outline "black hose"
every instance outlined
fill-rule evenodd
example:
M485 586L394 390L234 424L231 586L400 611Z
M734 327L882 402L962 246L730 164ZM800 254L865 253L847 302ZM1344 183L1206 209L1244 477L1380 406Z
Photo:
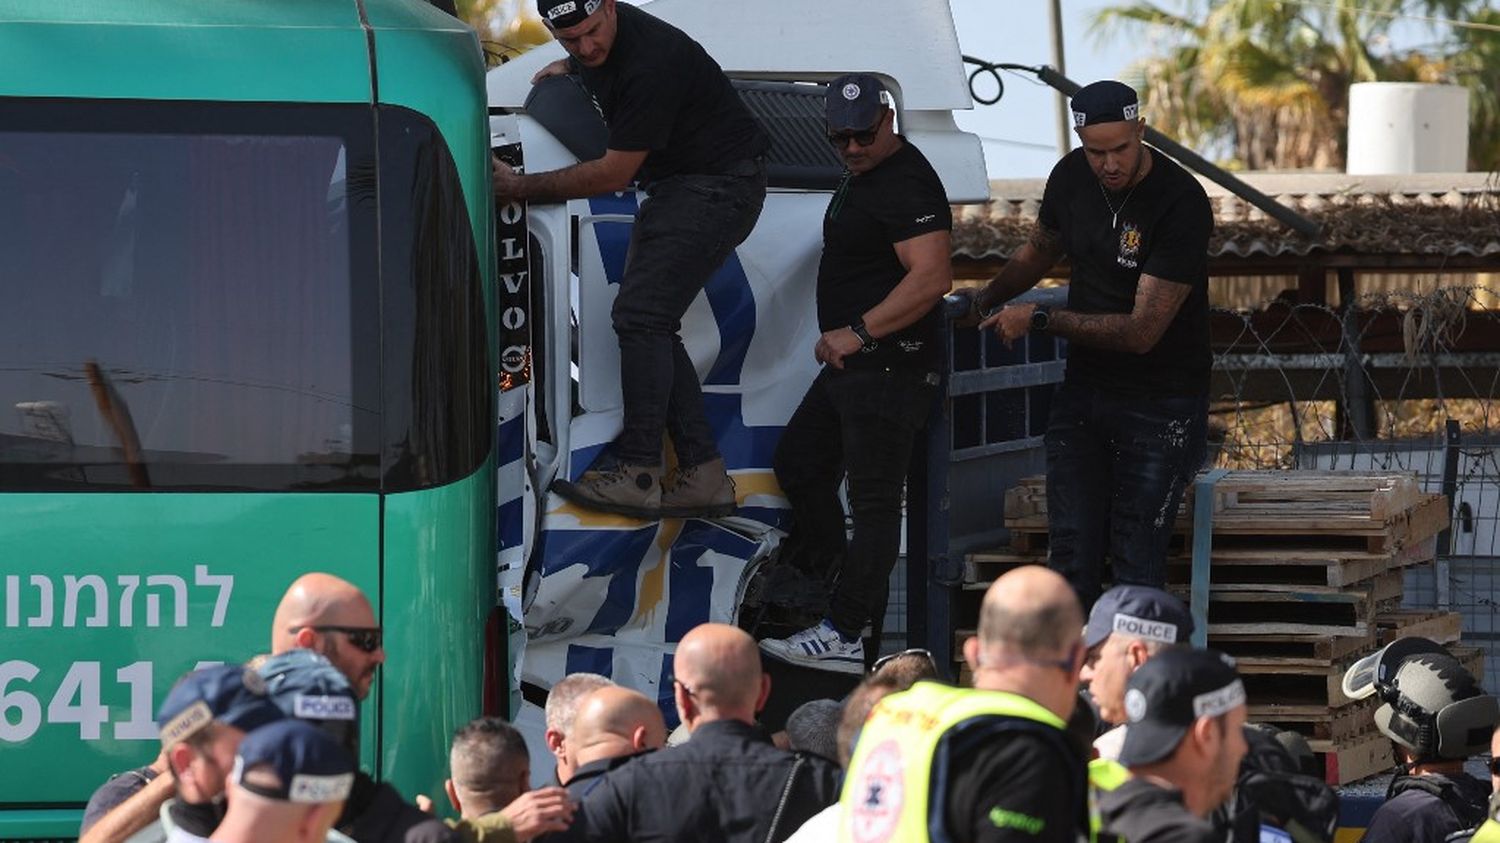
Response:
M1001 70L1023 71L1040 75L1041 68L1017 64L992 62L968 55L962 55L963 63L975 65L976 69L969 74L968 83L971 95L976 102L983 105L993 105L998 103L1004 95L1004 83L1000 74ZM997 86L997 90L993 97L980 96L976 88L976 83L981 74L989 74Z

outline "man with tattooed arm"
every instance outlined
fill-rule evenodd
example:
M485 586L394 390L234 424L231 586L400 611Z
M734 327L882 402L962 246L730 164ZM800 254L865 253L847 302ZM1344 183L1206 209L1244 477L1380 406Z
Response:
M1111 560L1114 583L1162 587L1165 579L1165 552L1185 484L1204 460L1210 356L1208 327L1207 246L1214 219L1203 187L1183 168L1143 142L1145 127L1135 90L1110 79L1088 85L1075 94L1070 107L1081 146L1065 156L1050 173L1033 234L975 299L983 329L993 329L1007 346L1033 332L1050 333L1068 340L1066 379L1053 398L1046 442L1050 562L1073 585L1087 611L1100 593L1105 556ZM1035 285L1066 254L1072 271L1066 308L1007 302Z

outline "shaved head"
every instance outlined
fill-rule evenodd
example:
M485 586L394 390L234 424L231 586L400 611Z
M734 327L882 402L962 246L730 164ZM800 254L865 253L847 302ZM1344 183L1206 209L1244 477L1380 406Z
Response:
M752 705L758 691L762 671L758 648L753 638L737 627L724 624L703 624L688 633L679 644L674 657L674 676L705 704L716 702L731 706Z
M350 637L350 630L378 631L379 627L371 602L358 587L334 575L314 572L299 577L285 592L275 612L271 633L271 652L277 654L299 648L311 649L327 657L349 680L361 700L368 694L377 669L386 656L378 636L373 650L361 649Z
M594 691L580 701L576 718L568 738L579 766L604 758L613 758L663 746L666 739L666 728L660 708L653 700L634 690L618 686L605 686Z
M979 639L982 650L1012 654L1026 658L1048 659L1062 657L1080 641L1084 618L1081 606L1071 586L1057 573L1041 566L1029 565L1007 572L994 582L985 594L980 614Z

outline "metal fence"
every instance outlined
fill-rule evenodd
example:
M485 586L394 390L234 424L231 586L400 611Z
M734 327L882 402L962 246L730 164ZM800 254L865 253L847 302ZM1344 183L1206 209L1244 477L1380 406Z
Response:
M1347 305L1273 303L1251 311L1214 310L1215 337L1232 339L1216 348L1210 428L1211 462L1215 467L1273 469L1316 468L1410 471L1417 475L1428 491L1448 493L1453 505L1453 528L1439 540L1437 564L1407 572L1405 607L1459 611L1464 615L1464 638L1488 652L1500 637L1500 547L1500 415L1500 320L1491 315L1499 297L1489 289L1466 287L1347 298ZM886 628L949 659L953 630L967 612L959 579L965 553L1003 544L1003 493L1022 477L1044 471L1042 439L1053 386L1062 379L1067 344L1038 336L1010 350L973 330L949 327L950 369L946 399L930 427L925 459L926 484L912 484L908 504L908 564L894 576L892 594L906 593L904 604L894 600ZM1485 687L1500 688L1500 658L1490 657ZM906 583L926 581L930 587L906 590Z

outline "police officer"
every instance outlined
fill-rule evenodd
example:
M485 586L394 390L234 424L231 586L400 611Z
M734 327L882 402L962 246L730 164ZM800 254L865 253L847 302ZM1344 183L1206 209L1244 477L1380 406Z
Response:
M538 0L538 12L570 57L546 66L537 77L575 72L594 98L610 128L605 156L551 172L519 175L496 159L492 184L497 198L558 201L623 190L639 176L648 194L633 225L629 254L612 313L620 348L624 428L605 459L575 482L561 481L553 489L578 505L635 517L729 515L735 507L735 494L705 414L698 376L678 333L683 315L714 272L753 229L765 200L768 137L737 95L720 67L695 40L640 8L613 0ZM662 431L670 433L678 462L676 472L663 480Z
M1383 702L1375 713L1375 726L1390 739L1398 771L1387 791L1386 799L1372 817L1363 841L1369 843L1433 842L1460 830L1472 828L1484 821L1491 784L1463 772L1464 760L1485 750L1486 740L1500 721L1500 706L1494 697L1484 693L1473 676L1441 646L1424 638L1408 637L1397 640L1353 665L1344 675L1343 690L1352 700L1375 696Z
M1134 89L1109 80L1088 85L1075 94L1070 105L1081 147L1066 155L1050 173L1033 234L974 301L983 313L1032 288L1064 254L1072 262L1067 308L1053 310L1035 304L1014 304L993 312L981 324L1009 343L1035 332L1058 335L1070 342L1065 380L1053 399L1046 437L1050 564L1071 581L1087 609L1098 598L1104 557L1110 557L1115 582L1161 587L1165 580L1165 552L1185 483L1204 459L1210 361L1206 253L1214 219L1204 189L1186 170L1142 142L1145 128Z
M958 689L926 681L880 700L860 731L841 796L840 841L1010 841L1071 843L1089 830L1085 761L1065 727L1078 701L1077 681L1082 662L1082 611L1066 580L1041 566L1026 566L1006 573L989 588L982 605L978 637L965 642L964 655L974 675L974 689Z
M916 146L894 131L894 109L883 102L884 86L869 74L850 74L836 78L828 86L825 111L829 137L845 163L846 172L824 215L824 247L818 271L817 304L820 335L813 353L824 366L785 427L775 458L775 474L792 507L795 526L788 547L800 547L800 566L824 579L838 571L827 615L822 622L787 638L761 641L762 650L779 659L815 668L858 675L866 670L861 630L886 610L887 582L900 552L902 495L912 451L933 405L939 363L940 302L951 287L950 206L938 174ZM853 531L846 548L844 510L838 494L845 476Z
M1122 585L1105 592L1091 609L1084 639L1087 654L1082 676L1098 709L1100 720L1112 728L1093 743L1101 758L1117 759L1126 732L1125 689L1129 676L1165 647L1188 642L1194 627L1190 612L1181 600L1159 589L1144 586Z
M294 649L270 657L257 669L265 684L269 698L285 715L314 725L338 741L352 756L358 756L358 689L331 661L312 650ZM359 843L449 843L459 838L439 820L406 801L388 782L376 782L364 771L357 771L349 794L334 829Z
M1129 677L1125 698L1128 726L1119 760L1132 774L1100 797L1099 806L1105 832L1133 843L1214 843L1220 839L1207 817L1230 796L1246 746L1243 729L1246 718L1246 696L1231 659L1214 651L1178 647L1162 651Z
M355 771L355 759L336 739L309 723L288 719L265 726L248 734L240 745L230 781L234 790L225 818L212 837L220 843L250 843L273 840L285 843L322 843L351 792Z

